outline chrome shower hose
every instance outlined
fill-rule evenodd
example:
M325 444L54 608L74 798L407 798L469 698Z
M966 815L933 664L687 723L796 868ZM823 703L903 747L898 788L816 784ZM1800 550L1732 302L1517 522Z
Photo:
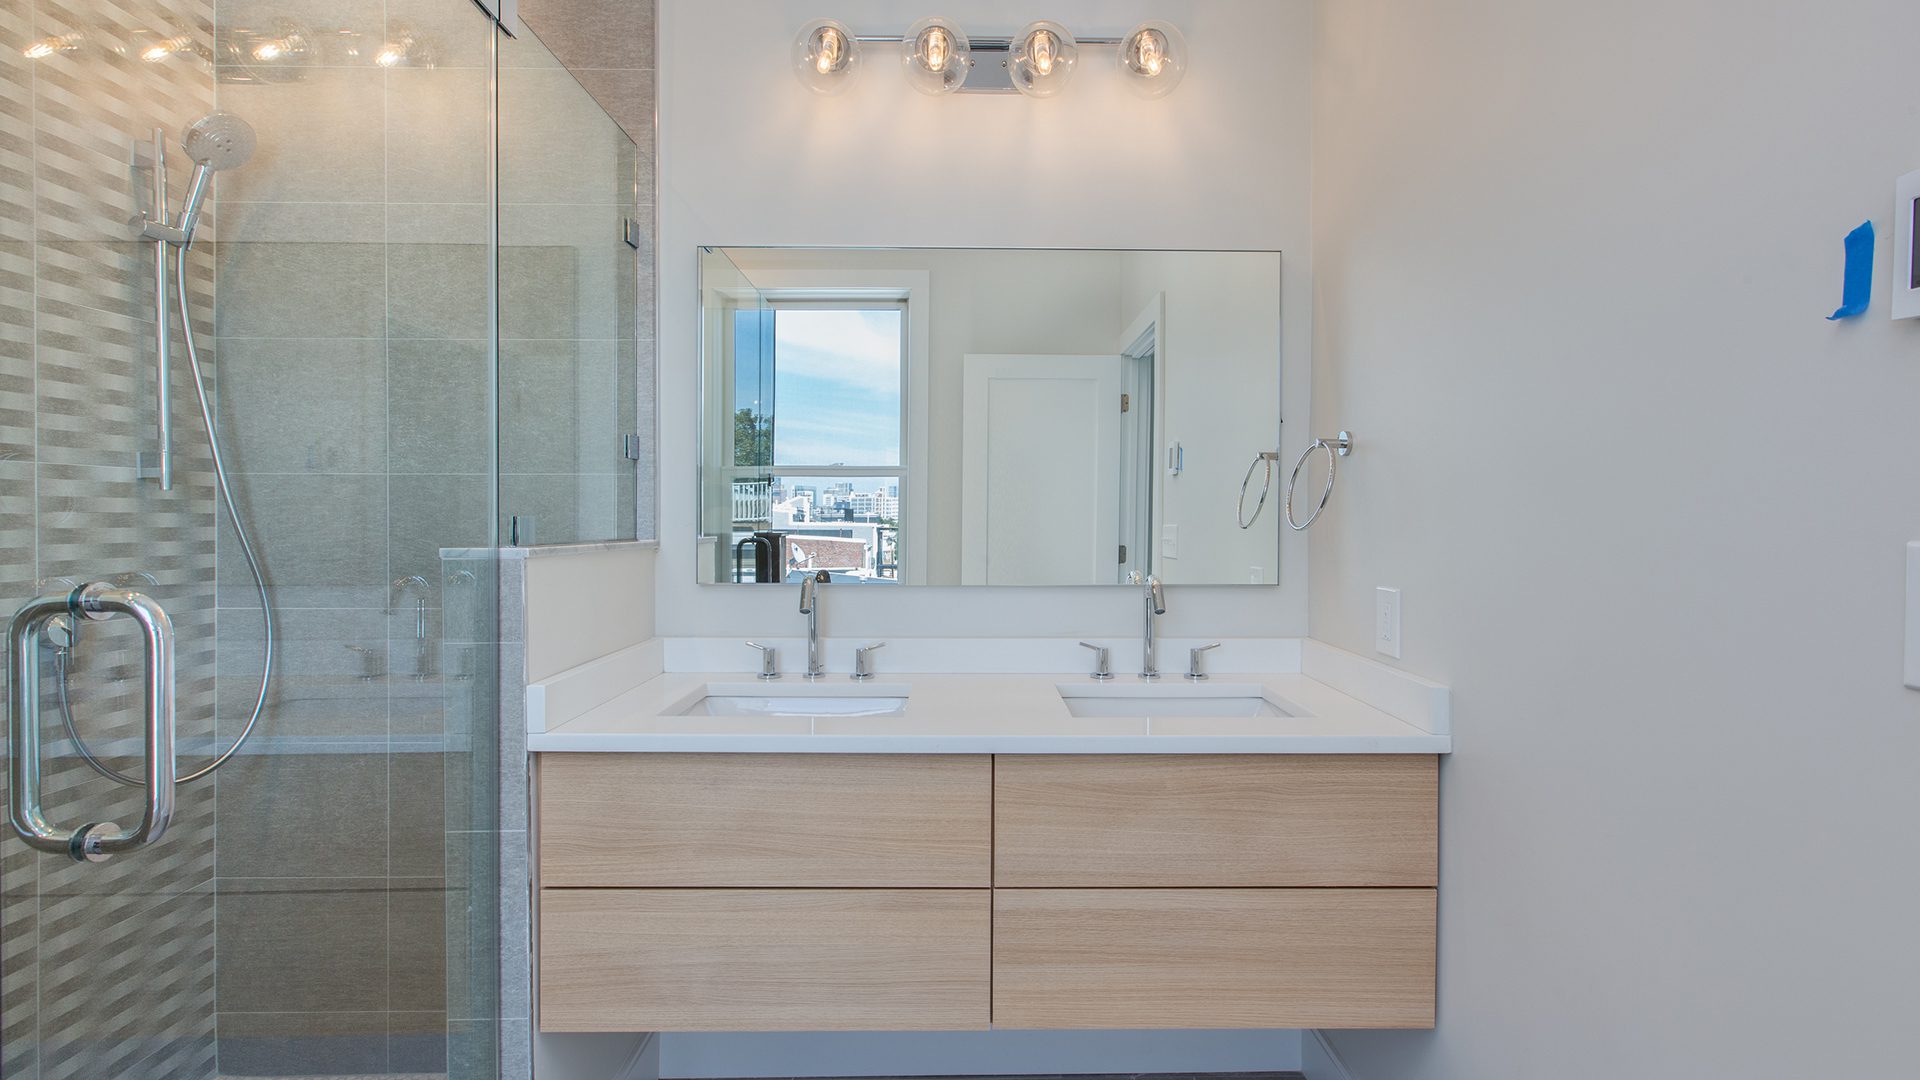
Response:
M273 675L275 639L272 607L257 554L239 511L228 476L220 441L197 351L187 293L187 245L179 245L176 250L173 275L185 347L219 493L254 582L263 619L263 666L258 691L248 720L232 744L201 769L178 775L175 784L185 784L213 774L245 744L261 718ZM98 774L130 787L145 787L143 779L126 775L103 762L80 735L74 720L68 683L70 660L56 659L56 688L64 727L84 761Z

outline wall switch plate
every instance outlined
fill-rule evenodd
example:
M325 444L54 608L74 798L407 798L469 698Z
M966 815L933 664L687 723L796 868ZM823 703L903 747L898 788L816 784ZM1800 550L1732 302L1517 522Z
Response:
M1895 257L1891 295L1892 316L1895 320L1920 318L1920 245L1916 245L1916 219L1920 217L1920 172L1914 172L1900 178L1896 185L1895 224Z
M1178 559L1179 526L1175 524L1163 524L1161 542L1161 554L1163 558Z
M1375 632L1375 648L1377 652L1398 659L1402 653L1401 623L1401 591L1396 588L1378 587L1376 591Z
M1920 690L1920 542L1909 542L1907 546L1905 615L1904 682L1908 688Z

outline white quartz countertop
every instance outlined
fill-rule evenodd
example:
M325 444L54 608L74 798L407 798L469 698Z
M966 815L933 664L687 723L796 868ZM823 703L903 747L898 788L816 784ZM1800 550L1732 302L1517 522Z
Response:
M766 684L737 673L670 673L656 676L548 730L528 732L529 752L949 753L954 754L1445 754L1451 750L1450 736L1424 730L1307 676L1296 674L1218 674L1198 685L1174 675L1148 686L1125 674L1110 683L1096 683L1084 674L890 674L860 685L841 674L813 683L792 675ZM1127 697L1137 693L1165 696L1261 697L1282 716L1074 716L1063 698L1062 689L1074 696ZM882 696L907 698L899 714L872 716L826 715L679 715L708 694L739 697Z

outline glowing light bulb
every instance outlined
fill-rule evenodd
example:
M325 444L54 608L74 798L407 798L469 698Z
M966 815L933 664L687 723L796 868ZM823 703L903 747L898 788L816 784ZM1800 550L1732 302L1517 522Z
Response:
M970 38L949 20L931 17L915 22L902 36L901 60L909 83L921 92L936 95L954 92L964 84L972 68Z
M822 28L819 37L819 48L816 60L816 69L821 75L830 74L839 63L843 45L842 36L836 28L829 26Z
M35 60L48 58L57 54L74 50L81 39L79 34L67 34L44 38L29 44L22 52L26 58Z
M151 63L164 61L175 53L187 51L191 41L185 36L173 36L165 39L141 51L140 57L143 61Z
M811 91L825 95L837 94L845 90L860 59L859 42L845 26L835 21L822 19L806 24L795 39L791 55L796 78Z
M1050 32L1042 30L1034 34L1032 46L1032 58L1035 70L1041 76L1050 75L1054 69L1056 54L1056 40Z
M1071 32L1059 23L1043 20L1029 25L1011 40L1008 68L1014 88L1029 97L1051 97L1061 92L1071 80L1077 63L1079 47Z
M1134 28L1123 40L1124 44L1119 53L1120 65L1129 85L1135 92L1147 97L1161 97L1171 92L1181 80L1187 63L1184 38L1178 29L1164 22L1150 21Z
M402 56L401 51L393 47L388 47L381 50L375 57L375 64L384 67L393 67L400 63Z
M1138 35L1139 67L1147 74L1157 76L1161 73L1164 63L1164 48L1158 34L1152 30Z
M274 40L270 40L257 45L251 53L256 60L269 61L279 58L286 52L285 42Z

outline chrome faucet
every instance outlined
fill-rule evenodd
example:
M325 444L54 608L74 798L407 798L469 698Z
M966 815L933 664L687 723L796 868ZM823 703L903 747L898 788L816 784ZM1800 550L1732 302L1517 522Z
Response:
M414 670L410 677L416 681L425 681L431 677L431 669L428 630L428 612L430 584L422 575L411 575L395 580L392 585L393 595L402 602L410 591L415 595L414 616L415 659ZM389 607L389 614L395 613L395 608Z
M878 642L855 649L855 668L850 677L853 681L862 682L871 681L874 677L871 661L871 653L886 646L886 642Z
M816 681L825 675L824 666L821 656L818 628L818 586L830 582L830 574L826 571L820 571L802 578L799 612L807 617L807 661L805 676L809 681Z
M1166 609L1162 585L1157 576L1146 576L1142 583L1136 571L1136 581L1144 584L1143 658L1139 679L1146 681L1158 680L1160 676L1157 666L1157 649L1156 616L1165 615Z

